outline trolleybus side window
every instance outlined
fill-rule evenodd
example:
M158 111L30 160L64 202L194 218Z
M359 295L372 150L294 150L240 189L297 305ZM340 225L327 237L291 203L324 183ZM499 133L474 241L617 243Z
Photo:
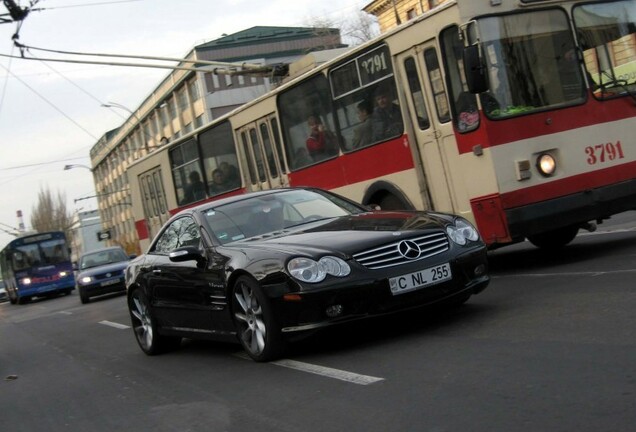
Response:
M400 136L403 132L403 124L402 115L397 102L397 95L390 53L387 46L383 45L368 51L344 64L333 69L330 73L331 92L334 102L340 127L339 135L343 137L345 151L350 151Z
M253 159L251 155L248 137L246 131L241 131L240 133L242 149L245 156L245 160L248 166L248 171L250 179L250 184L255 184L258 182L255 170L254 165Z
M152 173L152 177L153 181L152 184L154 187L156 198L159 208L159 214L166 214L168 211L166 203L165 193L165 189L163 185L161 168L156 168Z
M476 96L469 93L464 74L462 56L463 44L459 37L459 31L457 26L452 26L442 31L443 56L447 72L447 83L449 90L449 97L455 126L461 132L467 132L476 129L479 125L479 114L477 109Z
M415 61L412 56L405 59L404 64L408 83L413 105L415 108L419 128L423 130L430 128L430 123L426 109L424 96L419 78Z
M266 180L266 175L265 170L264 157L261 149L259 143L258 136L257 132L255 128L249 128L249 136L256 166L259 180L263 184Z
M275 148L277 153L278 159L281 165L280 168L282 173L286 173L287 171L284 161L284 153L281 140L279 131L278 124L275 117L270 119L270 125L275 144Z
M271 177L275 178L278 177L278 170L275 159L274 154L274 150L270 136L268 128L267 123L261 123L259 127L262 140L266 155L267 163Z
M196 142L193 138L177 146L170 150L170 161L172 169L175 189L179 205L184 205L206 198L206 189L203 181L204 177L201 172L199 156Z
M445 123L450 121L450 114L447 96L437 55L437 51L433 48L427 48L424 53L424 58L428 73L429 80L433 93L438 118L441 123Z
M233 139L231 126L229 122L224 122L204 132L199 136L204 170L207 176L208 184L208 191L211 196L217 195L238 188L241 184L241 179L238 167L238 159Z
M588 78L589 84L596 97L601 98L615 97L628 92L634 92L636 83L636 5L633 1L625 0L621 2L595 3L578 5L573 8L573 16Z
M293 170L328 159L338 154L339 146L331 104L327 79L322 75L318 75L280 94L278 101L278 106L287 153L287 159L290 163Z

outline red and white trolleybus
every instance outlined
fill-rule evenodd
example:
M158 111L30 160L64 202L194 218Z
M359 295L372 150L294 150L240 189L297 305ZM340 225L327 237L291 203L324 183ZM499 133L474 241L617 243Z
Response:
M376 204L385 209L423 209L457 213L475 222L485 242L493 247L527 239L542 247L559 247L571 241L578 232L617 213L636 208L636 29L636 3L632 0L594 1L520 0L452 0L401 26L318 67L132 164L128 169L137 229L144 249L165 220L185 206L229 194L284 186L309 185L329 189L365 204Z

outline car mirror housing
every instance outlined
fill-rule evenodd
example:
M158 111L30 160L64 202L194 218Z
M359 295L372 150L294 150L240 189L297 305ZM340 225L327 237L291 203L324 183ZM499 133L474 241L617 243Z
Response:
M202 267L206 261L204 257L199 249L193 246L188 246L180 248L174 250L169 253L169 259L173 262L177 262L196 261L198 267Z

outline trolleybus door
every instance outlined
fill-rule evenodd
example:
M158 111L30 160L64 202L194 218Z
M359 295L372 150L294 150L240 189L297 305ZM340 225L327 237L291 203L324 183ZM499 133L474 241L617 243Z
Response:
M166 190L163 183L161 167L156 167L139 175L139 184L142 201L144 217L146 224L146 229L148 232L148 238L152 239L156 235L163 225L171 216L166 201ZM135 213L135 220L139 216Z
M430 202L434 210L456 212L450 177L448 173L449 165L448 157L457 157L448 153L449 139L454 139L442 71L437 58L436 49L432 42L414 48L397 56L399 70L409 108L411 131L411 146L416 150L414 156L418 170L419 177L424 202ZM453 142L452 148L457 149Z
M267 167L267 174L271 187L280 187L289 186L286 167L277 120L276 116L272 115L258 121L258 127L259 137L262 145Z
M276 125L275 116L268 116L241 128L238 132L243 156L243 163L247 166L248 180L247 189L251 191L269 189L283 186L288 184L284 162L280 156L279 134Z

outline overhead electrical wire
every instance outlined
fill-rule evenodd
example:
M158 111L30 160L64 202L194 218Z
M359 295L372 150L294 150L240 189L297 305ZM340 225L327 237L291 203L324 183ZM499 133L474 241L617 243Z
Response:
M14 45L20 49L21 56L0 54L1 57L6 57L20 59L82 64L90 64L114 66L137 67L192 71L198 72L207 71L217 74L247 74L268 73L276 71L280 65L266 65L247 63L235 63L203 60L199 59L188 59L168 57L150 56L119 54L78 52L61 50L57 50L35 47L22 44L14 40ZM198 65L193 67L174 65L144 63L112 62L89 60L78 60L54 58L45 58L29 57L25 56L25 51L30 53L34 50L58 54L88 57L99 57L162 61L163 62L175 62ZM217 68L209 68L215 66Z
M27 83L4 66L5 65L0 64L0 65L7 73L20 82L44 101L53 108L78 127L96 141L99 139L93 135L93 134L69 116L63 111L45 97L39 93Z

